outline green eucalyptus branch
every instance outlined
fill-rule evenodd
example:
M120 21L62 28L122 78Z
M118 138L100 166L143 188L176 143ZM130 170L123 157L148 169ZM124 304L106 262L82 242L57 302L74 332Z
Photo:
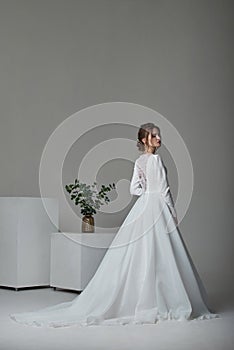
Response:
M65 188L70 195L70 199L74 201L75 205L79 205L81 209L81 214L86 215L91 215L96 214L96 210L100 209L101 205L108 204L110 200L107 193L116 188L114 183L107 186L102 185L100 191L98 191L97 186L97 182L95 182L91 185L89 185L82 183L76 178L73 184L65 185Z

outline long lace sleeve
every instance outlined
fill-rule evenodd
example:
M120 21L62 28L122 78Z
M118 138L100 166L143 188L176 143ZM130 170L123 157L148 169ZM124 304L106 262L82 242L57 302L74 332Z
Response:
M144 174L142 170L139 166L137 162L137 160L134 165L134 168L132 177L130 185L130 192L132 195L136 195L140 196L145 190L145 179Z
M177 218L177 213L175 208L173 199L171 193L170 188L167 177L166 170L160 155L157 155L156 160L157 158L157 167L159 182L160 187L160 191L171 212L172 216L175 218Z

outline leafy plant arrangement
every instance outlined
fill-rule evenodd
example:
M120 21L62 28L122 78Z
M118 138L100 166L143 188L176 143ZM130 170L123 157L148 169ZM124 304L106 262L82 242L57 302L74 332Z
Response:
M79 205L81 209L81 214L86 215L91 215L96 214L96 210L99 209L101 205L107 204L110 200L106 193L116 188L114 183L107 186L102 185L100 191L97 190L97 182L95 182L91 185L89 185L82 183L77 179L75 179L74 183L65 186L65 188L70 195L70 199L74 201L75 205Z

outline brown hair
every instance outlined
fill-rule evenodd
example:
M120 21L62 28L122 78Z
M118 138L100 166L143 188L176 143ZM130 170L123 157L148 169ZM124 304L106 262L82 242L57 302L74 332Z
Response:
M150 133L151 133L154 128L157 128L159 131L160 134L160 128L153 123L149 122L148 123L142 124L139 129L138 133L137 146L139 151L144 152L145 148L145 146L142 140L144 138L146 138L146 145L149 146L148 141L148 137Z

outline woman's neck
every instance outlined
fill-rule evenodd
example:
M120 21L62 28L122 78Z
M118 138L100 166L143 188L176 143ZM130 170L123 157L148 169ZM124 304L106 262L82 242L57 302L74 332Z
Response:
M155 154L157 150L153 150L155 151L144 151L143 154Z

